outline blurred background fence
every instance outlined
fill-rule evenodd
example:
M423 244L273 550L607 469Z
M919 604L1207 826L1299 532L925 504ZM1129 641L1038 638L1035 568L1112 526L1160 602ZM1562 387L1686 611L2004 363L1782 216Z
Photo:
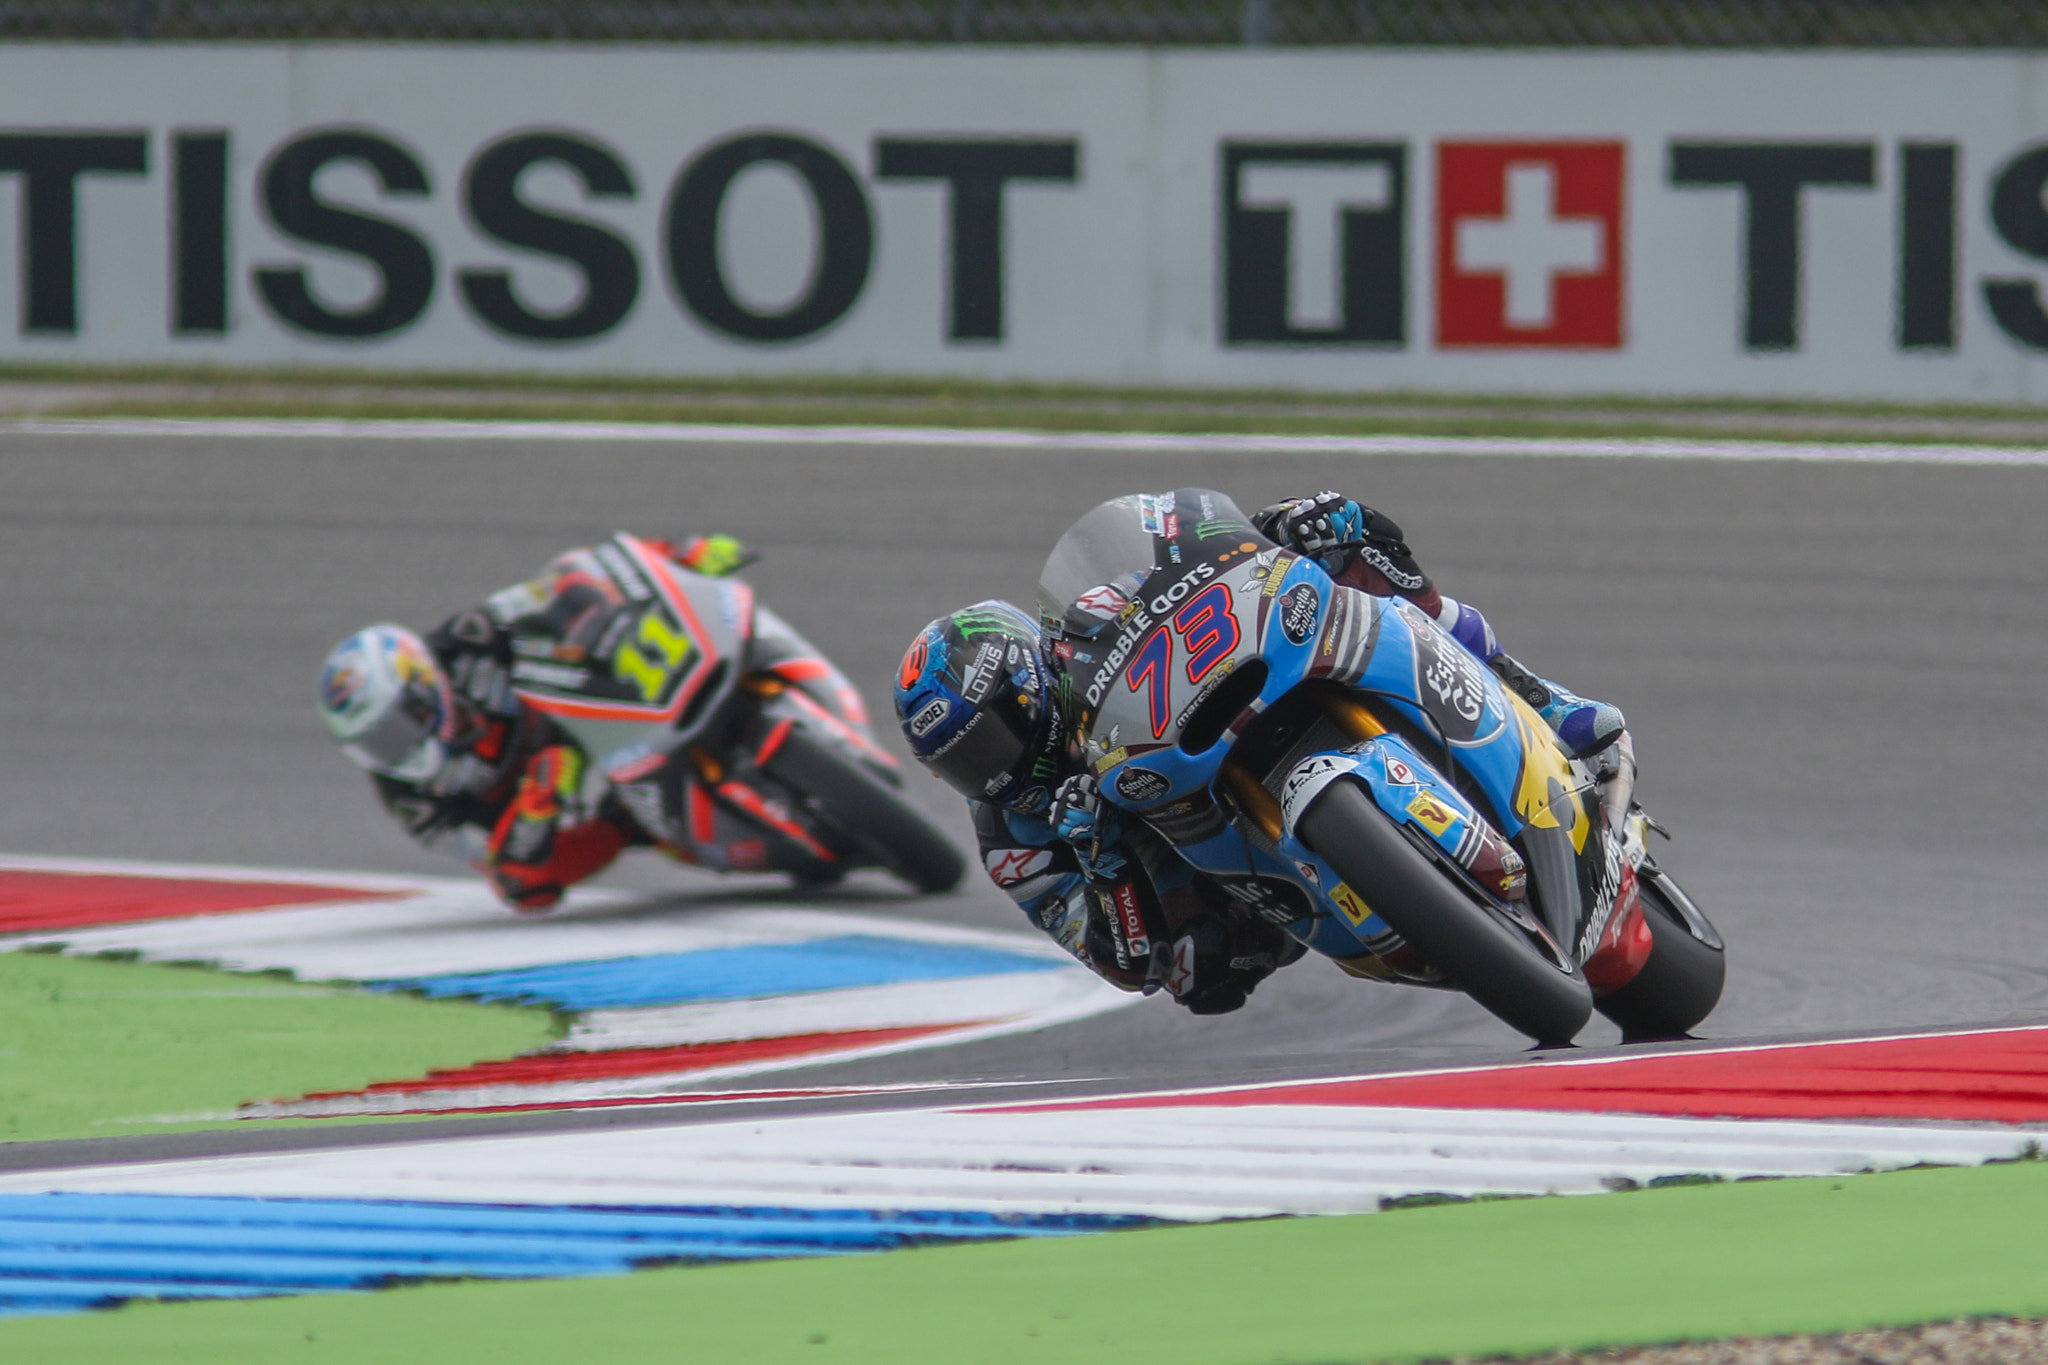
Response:
M703 42L1136 44L1147 45L1396 45L1552 47L2033 47L2048 47L2048 3L2043 0L383 0L0 0L0 39L221 40L699 41Z

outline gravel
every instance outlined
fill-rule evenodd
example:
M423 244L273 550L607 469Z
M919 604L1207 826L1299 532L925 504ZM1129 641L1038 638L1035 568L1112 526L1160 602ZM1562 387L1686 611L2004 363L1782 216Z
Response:
M1734 1339L1663 1346L1620 1348L1514 1357L1458 1358L1452 1365L1620 1365L2048 1365L2048 1321L1978 1317L1908 1328L1878 1329L1832 1335Z

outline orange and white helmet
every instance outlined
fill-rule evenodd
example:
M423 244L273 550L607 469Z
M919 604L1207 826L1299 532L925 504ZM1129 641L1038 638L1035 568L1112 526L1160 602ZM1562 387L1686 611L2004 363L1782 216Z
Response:
M407 781L426 782L443 770L457 723L457 708L448 678L426 643L409 629L384 622L355 633L337 644L324 661L320 684L320 711L329 731L348 757L367 770Z

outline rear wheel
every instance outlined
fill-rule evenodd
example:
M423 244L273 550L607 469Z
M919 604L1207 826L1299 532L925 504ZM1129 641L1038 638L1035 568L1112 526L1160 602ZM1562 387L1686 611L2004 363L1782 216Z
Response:
M1625 1043L1682 1037L1707 1017L1719 1001L1725 978L1725 956L1717 933L1674 881L1654 867L1646 867L1639 876L1638 885L1643 912L1654 942L1650 955L1640 972L1620 989L1595 1001L1595 1008L1622 1028Z
M768 772L800 793L833 827L894 874L926 894L951 890L965 873L965 860L954 844L890 785L805 729L793 727L766 766Z
M1565 1044L1583 1028L1592 1010L1591 990L1567 954L1550 955L1503 913L1483 905L1415 848L1361 787L1349 780L1327 786L1297 822L1297 833L1384 920L1426 959L1495 1016L1541 1043Z

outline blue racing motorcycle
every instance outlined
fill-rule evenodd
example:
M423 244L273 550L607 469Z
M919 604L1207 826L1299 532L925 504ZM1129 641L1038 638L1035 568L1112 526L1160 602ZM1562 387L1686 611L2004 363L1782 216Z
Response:
M1084 757L1108 799L1145 821L1234 899L1359 978L1462 990L1513 1027L1546 1044L1569 1041L1598 1007L1634 1039L1684 1035L1716 1005L1724 976L1723 943L1711 924L1644 848L1655 827L1633 799L1633 762L1626 752L1607 754L1603 770L1567 757L1534 709L1413 604L1338 587L1316 563L1268 541L1228 497L1208 489L1113 498L1087 514L1055 546L1040 581L1040 607L1066 678Z

